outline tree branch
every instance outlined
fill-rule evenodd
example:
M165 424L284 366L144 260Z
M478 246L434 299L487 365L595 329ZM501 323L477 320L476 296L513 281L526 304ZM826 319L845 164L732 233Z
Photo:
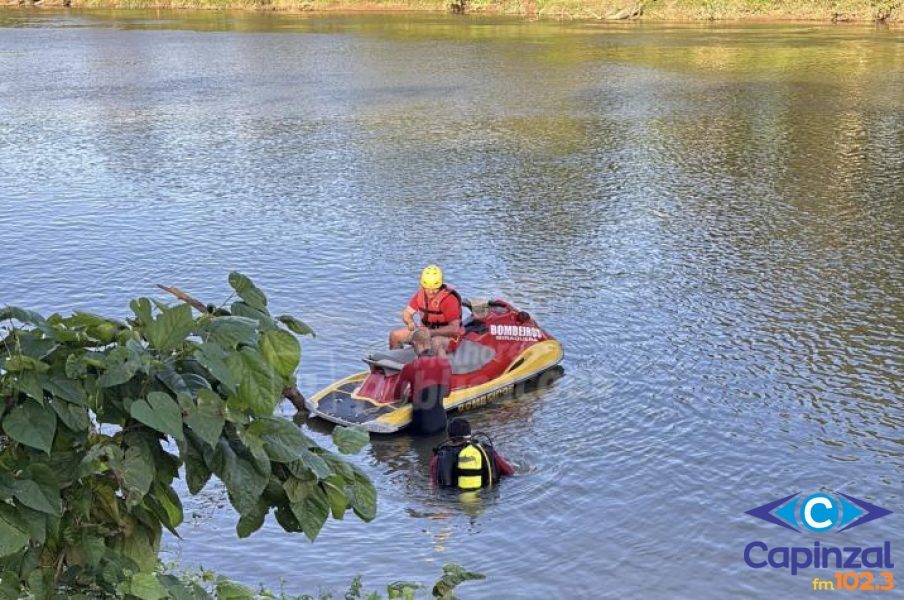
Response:
M209 312L207 308L203 303L184 292L178 288L165 286L157 283L157 287L173 295L180 300L189 304L199 311L205 314Z
M178 299L190 305L202 313L209 314L210 312L205 304L176 287L157 284L157 287L173 295ZM291 402L298 412L307 412L304 397L295 384L284 388L282 392L283 397L287 399Z
M283 389L282 395L291 402L298 412L308 413L305 404L305 398L297 388L295 385L289 386Z

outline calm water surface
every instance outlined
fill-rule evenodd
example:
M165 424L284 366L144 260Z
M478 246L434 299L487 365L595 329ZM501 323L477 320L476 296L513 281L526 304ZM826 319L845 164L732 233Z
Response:
M153 283L175 284L210 302L227 297L226 273L243 270L268 291L277 310L295 313L317 328L317 340L305 340L300 385L307 394L359 367L363 351L382 343L425 263L437 261L465 295L500 295L533 313L565 345L567 375L550 390L471 413L476 427L490 433L520 473L472 505L429 490L425 473L431 444L403 436L378 440L357 458L380 492L375 522L330 522L314 545L269 523L251 538L238 541L222 489L214 487L189 502L183 540L168 539L169 556L255 584L262 582L296 592L344 587L356 573L373 587L398 579L432 580L447 560L486 572L487 581L461 587L464 598L669 598L788 597L807 593L813 576L751 570L742 563L743 547L756 538L777 546L813 540L749 518L743 511L798 490L837 489L902 513L904 460L904 32L869 28L794 26L607 26L425 16L291 16L142 12L69 13L4 11L0 17L0 301L46 311L83 309L124 315L130 297L155 294ZM904 517L896 514L834 538L836 543L904 545Z

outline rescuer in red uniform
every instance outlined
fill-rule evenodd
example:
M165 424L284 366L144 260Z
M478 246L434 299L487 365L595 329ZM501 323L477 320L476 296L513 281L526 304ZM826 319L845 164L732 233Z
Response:
M436 356L431 349L431 337L428 329L416 329L411 335L411 342L417 355L416 359L404 365L400 373L394 394L394 400L410 400L412 404L412 421L410 427L415 432L428 434L444 430L447 424L446 412L442 401L449 393L451 385L451 365L444 356Z
M401 317L406 327L393 330L389 337L389 345L391 349L398 348L408 340L417 327L413 315L419 314L421 326L430 330L433 351L440 356L444 355L452 339L457 338L461 332L461 297L453 287L444 283L442 271L437 265L429 265L422 271L419 288L403 311Z

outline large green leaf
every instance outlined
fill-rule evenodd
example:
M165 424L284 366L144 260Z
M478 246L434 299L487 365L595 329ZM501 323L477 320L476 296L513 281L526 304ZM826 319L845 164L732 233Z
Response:
M195 373L185 373L183 378L190 393L193 395L197 394L201 390L211 390L212 388L211 384L205 376L202 376Z
M267 331L263 334L259 342L259 347L265 359L282 375L287 378L291 378L294 374L300 360L301 349L297 338L290 333L279 329Z
M294 423L286 419L277 417L263 417L255 420L247 429L247 434L258 438L262 440L268 456L276 462L286 463L302 459L302 454L307 452L309 448L315 445L312 440L302 433Z
M262 311L266 311L267 299L263 292L254 285L250 278L236 271L230 273L228 279L230 285L242 299L251 307Z
M285 477L284 473L281 472L277 475L272 473L269 479L263 495L262 499L267 502L272 506L287 502L287 497L282 484L283 480L279 477Z
M316 455L322 459L329 467L331 471L340 475L348 482L354 482L355 472L351 464L347 462L337 455L322 449L318 449Z
M286 463L292 475L303 478L309 473L321 480L326 478L333 474L333 470L327 462L320 456L306 449L299 451L298 460ZM353 475L348 476L353 478Z
M48 513L54 516L59 516L60 512L59 505L61 482L67 478L69 474L59 473L60 469L65 467L67 463L74 466L76 463L67 459L67 453L63 451L55 451L47 464L33 461L20 472L21 479L29 479L37 483L41 492L56 509ZM78 458L73 456L72 459Z
M333 518L338 519L342 519L348 507L348 501L344 493L345 481L340 475L333 475L324 480L321 484L326 492Z
M143 326L149 323L153 320L152 313L152 306L150 300L147 298L142 297L134 299L130 302L130 307L136 316L140 326Z
M274 409L280 400L283 387L283 380L270 364L261 355L255 348L243 347L240 352L232 355L227 359L227 364L239 383L236 392L229 399L230 408L242 411L246 411L256 416L268 416L272 414Z
M249 588L237 583L228 580L222 576L217 579L215 588L217 600L253 600L255 596L254 592Z
M167 590L157 578L157 575L153 573L139 573L133 575L127 580L122 583L119 588L120 592L126 595L134 597L140 600L163 600L169 598L169 594Z
M344 454L352 454L356 453L369 443L369 433L362 429L354 427L337 426L333 431L332 436L334 442L338 450Z
M59 493L43 488L35 481L31 479L20 479L15 481L15 491L14 496L22 505L41 512L58 516L61 516L60 498Z
M79 381L74 381L71 379L59 376L54 376L49 380L43 381L43 388L53 396L65 400L74 404L84 405L86 401L86 393L83 387Z
M131 535L114 538L113 547L123 556L135 562L143 572L152 572L157 563L160 537L160 527L151 530L144 525L130 518Z
M263 525L266 516L270 508L269 504L263 500L259 500L256 505L255 509L241 516L237 524L237 534L239 538L246 538L259 529Z
M283 502L285 503L278 504L274 513L277 522L286 532L300 532L302 531L301 527L292 510L290 504Z
M91 313L80 312L76 312L71 316L64 319L60 319L60 323L73 331L81 332L91 340L95 340L103 344L107 344L113 341L120 329L125 327L125 324L115 320L105 318Z
M182 304L173 308L167 308L154 320L146 324L144 332L149 342L161 353L167 353L178 347L192 331L194 324L190 305Z
M36 371L42 373L51 367L50 365L35 358L21 354L17 354L7 359L3 368L10 372L19 371Z
M55 414L42 408L36 401L28 400L17 407L3 419L2 426L7 435L17 442L43 451L49 454L56 430L57 420Z
M182 416L179 406L168 394L161 392L151 392L146 399L140 399L131 404L130 413L133 418L156 430L169 435L178 440L183 439Z
M116 464L118 474L121 478L123 487L127 495L126 502L128 506L133 506L139 503L148 492L154 479L154 458L143 444L137 444L125 450L121 466Z
M208 341L200 345L198 349L194 352L194 356L199 363L230 392L234 391L237 384L237 381L227 365L226 360L228 356L227 352L218 344L212 341Z
M178 456L170 453L161 448L161 441L158 433L142 428L132 428L122 437L123 447L141 447L150 460L154 467L155 479L169 481L176 477L181 466L181 461Z
M25 371L30 371L43 372L49 370L49 365L37 359L19 354L21 355L14 355L8 358L4 366L5 370L10 372Z
M160 521L170 532L179 537L176 528L183 522L183 510L181 502L178 496L171 486L165 484L157 480L154 485L151 494L146 498L153 511Z
M43 405L44 397L43 385L47 380L47 374L34 371L23 371L16 374L13 386L19 391Z
M13 306L0 307L0 321L4 321L10 319L17 320L23 323L39 326L46 325L46 321L39 313Z
M76 312L70 317L62 320L62 323L71 329L83 331L91 338L105 344L112 342L116 337L120 330L126 328L125 324L117 320L105 318L91 313L81 312Z
M282 315L277 317L277 320L284 324L293 332L299 335L311 335L312 337L316 337L315 332L308 325L296 318L290 315Z
M354 511L358 517L367 522L373 520L376 515L376 491L373 485L367 477L361 472L355 469L354 481L346 483L345 493Z
M195 581L185 581L171 574L158 574L158 578L168 590L171 600L216 600Z
M21 519L21 522L27 526L27 532L31 540L39 544L43 544L46 540L47 536L47 523L48 517L47 513L29 508L25 506L20 505L16 507L18 515Z
M202 333L205 334L205 340L214 342L226 349L233 350L240 344L247 345L256 345L258 338L258 324L256 320L238 316L220 316L209 319L205 325Z
M104 360L105 373L97 380L97 384L101 387L111 387L125 383L132 379L141 366L140 360L136 360L135 351L121 346L113 349L106 356Z
M94 327L109 323L116 325L121 325L96 314L82 311L75 311L71 316L61 319L61 323L67 327L72 329Z
M234 316L250 318L257 322L261 331L273 330L278 328L274 320L266 310L259 310L242 301L235 301L230 306L230 313Z
M87 409L86 407L68 403L55 398L48 401L50 405L56 413L62 423L73 432L86 432L90 426L90 422Z
M295 516L298 520L305 535L312 541L314 541L330 513L330 504L326 493L320 485L315 485L301 503L296 503L292 504L292 510Z
M211 466L213 471L225 484L233 505L241 515L254 511L257 502L266 487L270 476L262 474L251 461L237 455L226 439L221 439L214 452Z
M312 479L305 480L294 477L290 477L283 482L283 487L288 501L292 504L301 504L317 485L317 481Z
M435 585L432 591L433 596L442 600L452 600L455 587L465 581L485 579L485 575L475 572L471 572L454 563L448 563L443 565L443 574L441 578Z
M190 391L182 374L178 373L173 367L167 365L155 371L156 378L166 386L171 391L173 395L186 394L190 395Z
M42 359L61 346L58 340L45 337L43 333L39 331L26 331L19 329L12 332L9 337L2 341L2 346L8 350L17 349L20 353L35 359Z
M137 365L130 363L120 363L109 366L97 382L100 387L111 387L125 383L131 380L137 371Z
M154 358L148 350L140 341L131 338L126 340L124 348L126 349L129 362L136 364L138 366L138 370L146 374L150 374L150 368Z
M28 526L16 512L12 506L4 503L0 503L0 558L4 557L22 550L28 543L29 539Z
M269 477L272 471L272 463L265 449L264 442L261 438L249 432L247 427L237 426L236 432L241 443L244 446L239 453L246 454L250 454L250 458L257 471Z
M189 432L186 438L184 445L180 446L182 449L182 455L185 465L186 482L188 489L191 494L197 494L205 486L211 475L211 472L204 459L203 453L199 448L200 442L194 434Z
M211 390L202 389L198 391L196 404L189 408L185 422L201 439L212 447L217 445L225 423L225 403L221 397Z
M16 330L4 344L8 348L18 347L22 354L26 355L35 359L43 359L60 346L57 340L48 338L38 331L30 331Z

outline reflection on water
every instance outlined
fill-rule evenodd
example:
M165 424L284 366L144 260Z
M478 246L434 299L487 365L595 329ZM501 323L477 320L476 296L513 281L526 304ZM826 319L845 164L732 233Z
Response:
M827 485L901 512L904 216L904 46L897 30L787 26L613 26L431 16L323 16L177 12L0 12L0 240L4 249L0 300L46 311L76 309L121 313L133 295L155 293L153 283L175 284L210 302L227 297L226 272L244 270L269 292L274 310L296 313L314 326L319 337L305 341L300 386L308 394L361 367L360 356L384 341L424 264L438 261L465 296L502 296L530 312L565 345L567 375L551 389L469 413L475 429L488 432L519 473L470 503L428 485L427 467L435 439L380 438L355 461L373 477L380 497L377 520L328 523L314 547L273 525L240 542L220 487L188 502L191 526L168 546L187 564L203 564L252 584L286 578L288 591L343 587L358 572L373 586L397 579L429 580L450 559L488 574L487 581L463 586L463 597L784 597L797 583L780 574L758 577L739 558L746 542L768 535L770 543L796 543L744 516L742 512L778 496ZM902 537L899 523L891 517L851 531L845 542L869 544ZM326 430L312 426L312 435L328 444Z

